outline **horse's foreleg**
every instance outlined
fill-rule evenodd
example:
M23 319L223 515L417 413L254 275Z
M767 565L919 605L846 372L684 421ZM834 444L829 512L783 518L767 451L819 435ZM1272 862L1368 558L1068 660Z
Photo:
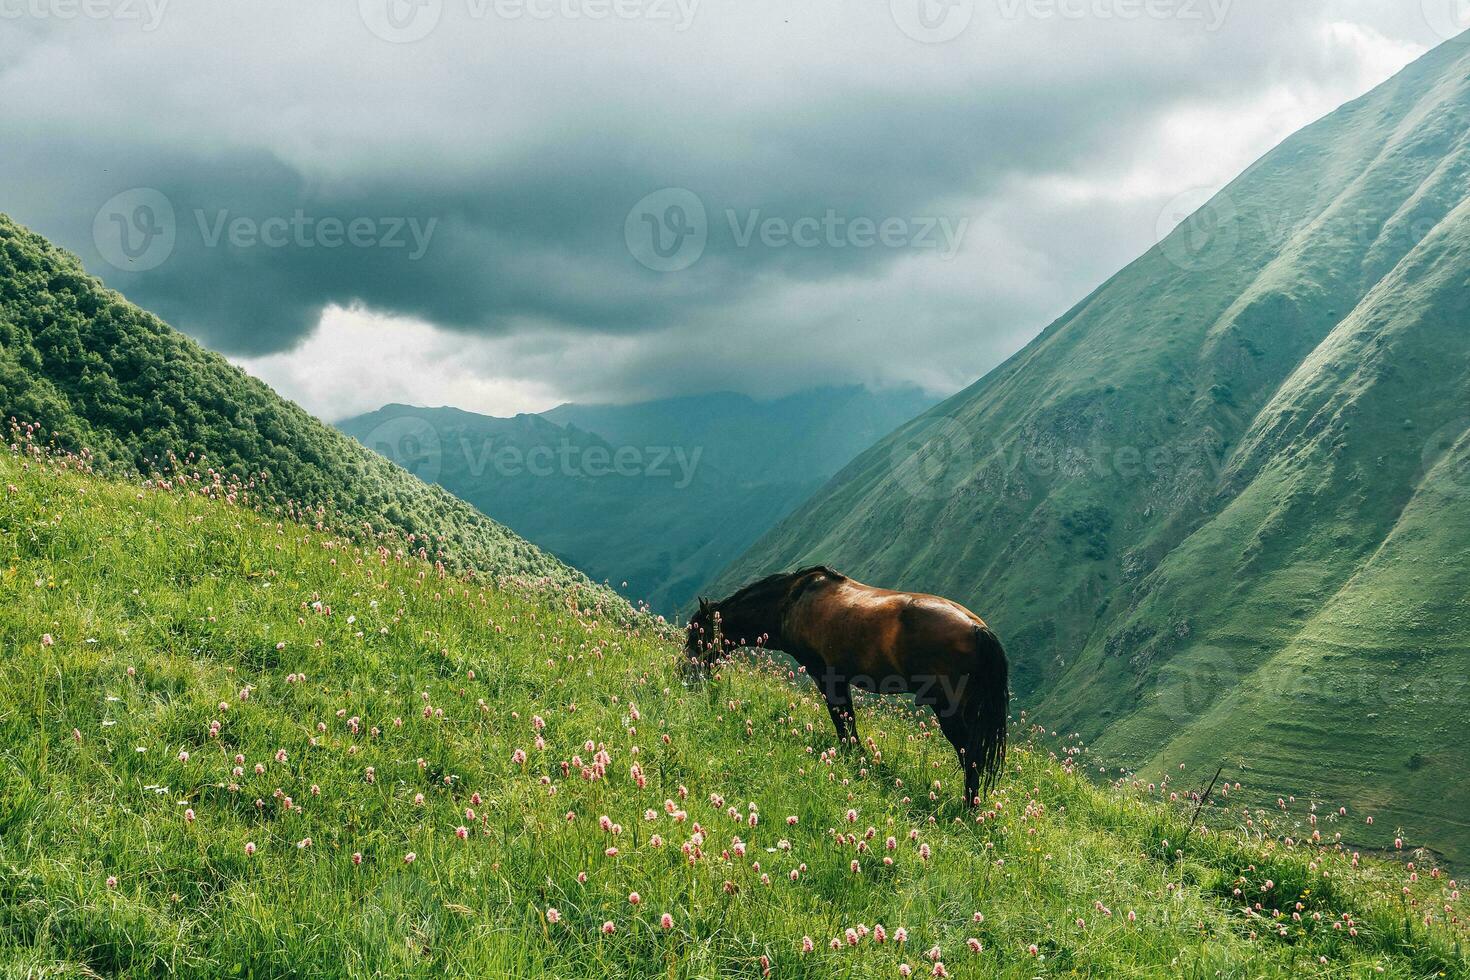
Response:
M857 728L855 704L849 689L845 711L848 720L849 748L856 750L861 743L861 739Z
M857 738L857 734L850 685L847 679L829 678L823 692L841 748L845 750L850 748Z

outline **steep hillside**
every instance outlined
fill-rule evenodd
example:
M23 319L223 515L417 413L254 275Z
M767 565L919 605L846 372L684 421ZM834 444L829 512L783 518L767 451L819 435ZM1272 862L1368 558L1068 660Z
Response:
M1406 854L1417 866L1359 861L1332 836L1365 816L1299 806L1240 814L1216 807L1190 835L1188 807L1167 800L1210 774L1178 772L1179 786L1098 788L1075 772L1086 752L1018 729L1016 754L978 821L961 807L951 750L906 713L863 709L864 754L839 757L812 687L741 664L686 688L668 638L580 614L561 601L454 578L426 562L210 499L190 480L147 491L1 452L0 459L0 961L3 976L901 977L903 965L924 976L1423 976L1465 975L1461 893L1425 854Z
M1017 662L1017 691L1050 722L1085 734L1109 757L1159 770L1176 762L1245 764L1263 796L1310 790L1387 809L1394 818L1365 835L1383 844L1398 823L1430 836L1458 859L1470 858L1470 790L1459 775L1470 762L1470 738L1456 721L1470 705L1470 479L1470 45L1455 42L1432 52L1381 87L1291 138L997 370L862 456L721 576L722 589L770 569L823 560L861 578L959 596L997 625Z
M670 615L694 598L695 592L855 455L934 402L916 389L875 392L852 387L819 389L765 403L727 392L622 406L564 405L543 415L496 418L450 409L394 405L339 423L340 429L427 481L437 483L599 581L607 581L626 596Z
M583 577L439 488L427 486L331 429L216 355L210 353L86 274L76 259L0 214L0 417L40 424L47 437L68 450L88 449L101 463L147 471L210 471L250 481L258 498L328 511L336 520L414 535L418 544L455 565L495 576L519 576L590 585ZM613 598L596 589L588 594Z

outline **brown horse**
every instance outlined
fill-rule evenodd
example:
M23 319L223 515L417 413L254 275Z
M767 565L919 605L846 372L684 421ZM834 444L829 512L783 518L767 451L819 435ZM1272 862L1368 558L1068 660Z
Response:
M976 805L982 785L986 794L998 778L1005 758L1009 694L1007 658L998 639L981 618L954 601L931 595L893 591L866 586L823 566L767 577L716 603L701 598L699 611L689 621L685 653L693 662L707 665L736 647L759 646L787 653L813 677L826 701L840 742L846 747L858 744L851 691L854 687L884 694L912 693L917 703L934 709L942 731L957 751L964 774L966 802Z

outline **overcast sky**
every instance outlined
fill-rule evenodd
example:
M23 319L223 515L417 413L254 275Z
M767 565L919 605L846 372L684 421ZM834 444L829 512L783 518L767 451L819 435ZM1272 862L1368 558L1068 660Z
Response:
M1153 242L1196 203L1296 129L1373 86L1470 23L1462 0L257 0L0 0L0 209L78 253L91 272L329 420L395 401L449 405L497 414L541 410L565 400L630 400L723 387L768 396L819 383L918 384L945 394L973 381Z

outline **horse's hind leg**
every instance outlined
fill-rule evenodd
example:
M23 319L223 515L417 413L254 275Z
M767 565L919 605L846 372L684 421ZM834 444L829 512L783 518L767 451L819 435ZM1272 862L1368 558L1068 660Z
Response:
M965 799L968 806L973 808L979 806L980 782L980 772L978 763L967 758L965 750L960 750L961 763L964 768Z
M967 806L976 806L979 794L980 779L978 766L969 758L968 752L971 741L970 728L963 714L959 710L945 708L942 703L933 705L942 731L955 749L964 776L964 798Z

